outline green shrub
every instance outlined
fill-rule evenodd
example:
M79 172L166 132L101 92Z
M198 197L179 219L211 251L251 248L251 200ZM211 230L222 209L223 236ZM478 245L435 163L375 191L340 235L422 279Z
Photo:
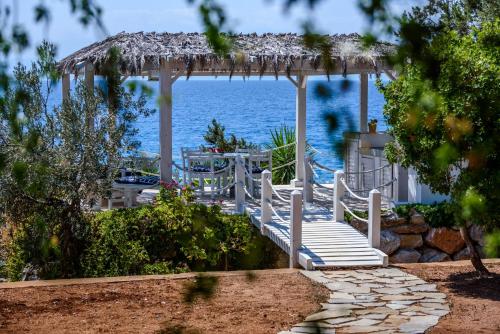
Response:
M357 215L359 217L364 219L368 219L368 213L367 211L353 210L353 213ZM349 223L351 223L354 218L349 212L345 211L344 214L344 220Z
M243 138L237 138L234 134L230 134L229 137L226 137L225 132L225 127L215 119L212 119L211 125L208 125L207 131L204 135L204 140L210 147L201 146L201 149L205 150L209 148L215 148L220 150L223 152L235 152L237 148L242 149L253 148L257 147L252 143L247 141Z
M271 143L265 147L268 149L274 149L272 155L273 170L272 179L273 184L289 184L295 176L295 165L294 163L287 165L286 164L295 160L295 145L290 145L295 143L295 129L282 124L282 126L271 131ZM275 167L279 167L285 165L284 167L275 169ZM288 145L290 146L283 147L283 146Z
M430 226L435 227L453 227L455 224L455 214L451 204L447 202L440 202L442 203L428 204L408 204L400 205L395 208L395 212L401 217L409 219L411 214L412 210L414 210L424 216L425 220Z
M0 276L5 276L12 280L21 280L24 268L30 265L37 269L40 278L50 278L65 277L68 270L62 270L63 266L71 267L71 277L89 277L146 274L165 274L192 271L269 268L275 266L280 251L271 241L260 235L259 231L250 223L249 217L242 215L229 215L222 212L219 206L207 206L195 203L192 190L184 189L179 196L175 184L164 184L154 205L108 211L74 217L72 236L79 236L71 244L79 246L70 251L61 249L60 239L62 236L61 219L69 219L60 206L35 207L23 217L23 223L5 223L0 230L2 238L0 245Z
M80 257L86 246L86 242L88 231L88 225L82 217L68 214L73 211L61 203L46 203L42 204L33 204L15 216L19 220L7 219L1 229L1 256L5 261L5 274L11 280L21 280L23 270L28 264L37 269L38 277L46 279L61 277L74 277L80 274ZM66 233L71 242L65 244L72 247L63 247L61 242L65 233L64 226L72 226L71 233Z
M189 270L202 271L206 270L252 267L245 257L254 249L258 239L247 216L224 214L219 206L207 206L193 202L192 192L186 189L177 197L175 187L165 184L161 191L156 204L137 208L113 210L96 214L91 223L92 231L90 243L82 262L84 276L113 276L120 275L181 272ZM258 261L255 265L259 265L264 261Z

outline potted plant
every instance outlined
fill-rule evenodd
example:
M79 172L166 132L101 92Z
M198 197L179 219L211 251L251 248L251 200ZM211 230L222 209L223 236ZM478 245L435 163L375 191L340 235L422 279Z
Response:
M368 124L369 133L372 134L376 133L377 131L377 119L371 119Z

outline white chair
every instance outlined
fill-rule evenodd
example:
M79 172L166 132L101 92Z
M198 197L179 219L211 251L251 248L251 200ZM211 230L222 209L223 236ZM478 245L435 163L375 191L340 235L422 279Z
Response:
M237 149L236 151L239 153L247 153L246 159L245 166L248 172L252 176L251 180L249 177L246 178L250 193L255 196L255 185L258 184L258 181L254 181L254 178L260 180L261 173L266 169L272 172L272 151L268 150L261 150L259 147L254 149Z
M199 184L198 188L203 196L205 193L205 180L210 180L210 194L212 198L217 193L222 194L222 189L227 182L227 178L229 174L230 166L221 154L201 151L202 150L194 149L182 148L183 167L184 173L184 179L188 184L192 184L194 179L198 179Z

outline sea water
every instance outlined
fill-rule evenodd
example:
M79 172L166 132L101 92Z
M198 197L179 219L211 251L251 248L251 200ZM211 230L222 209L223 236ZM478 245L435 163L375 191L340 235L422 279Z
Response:
M285 77L278 80L253 78L245 80L234 78L230 81L228 77L210 78L192 78L188 79L181 77L173 85L173 160L180 162L181 156L181 147L196 148L205 143L203 137L211 120L215 119L226 127L226 135L233 134L255 144L264 145L272 140L270 132L283 124L291 127L295 127L295 87ZM350 116L355 131L359 131L359 76L348 76L349 85L345 85L344 79L339 76L332 76L329 80L309 80L307 88L307 101L306 134L308 143L320 151L315 158L321 163L335 169L342 168L342 158L335 153L333 142L342 138L342 133L349 129L346 121ZM154 93L147 106L158 111L151 116L138 118L136 126L138 131L137 139L141 142L141 150L159 153L159 118L158 103L159 81L141 81L152 89ZM368 119L378 119L378 131L386 128L382 112L384 103L384 98L375 85L375 76L369 78L368 91ZM329 133L325 115L333 112L339 116L340 126L334 134ZM328 85L333 93L328 100L318 96L316 88L318 84Z

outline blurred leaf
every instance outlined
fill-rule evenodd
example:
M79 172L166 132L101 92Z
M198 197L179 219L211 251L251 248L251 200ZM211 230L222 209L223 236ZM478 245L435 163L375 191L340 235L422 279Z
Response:
M27 172L28 166L25 162L21 161L17 161L13 164L12 169L12 175L18 184L24 184L26 181Z
M496 230L490 233L485 236L485 245L484 250L486 254L489 258L496 258L500 257L500 230Z
M485 198L480 194L472 187L469 187L462 198L461 202L462 208L462 215L465 220L472 220L475 216L479 216L483 214L485 209Z
M218 278L214 276L209 276L205 274L198 274L195 278L193 282L190 282L185 285L184 298L184 302L192 304L197 298L202 298L206 300L210 299L214 294L216 290L218 283Z

